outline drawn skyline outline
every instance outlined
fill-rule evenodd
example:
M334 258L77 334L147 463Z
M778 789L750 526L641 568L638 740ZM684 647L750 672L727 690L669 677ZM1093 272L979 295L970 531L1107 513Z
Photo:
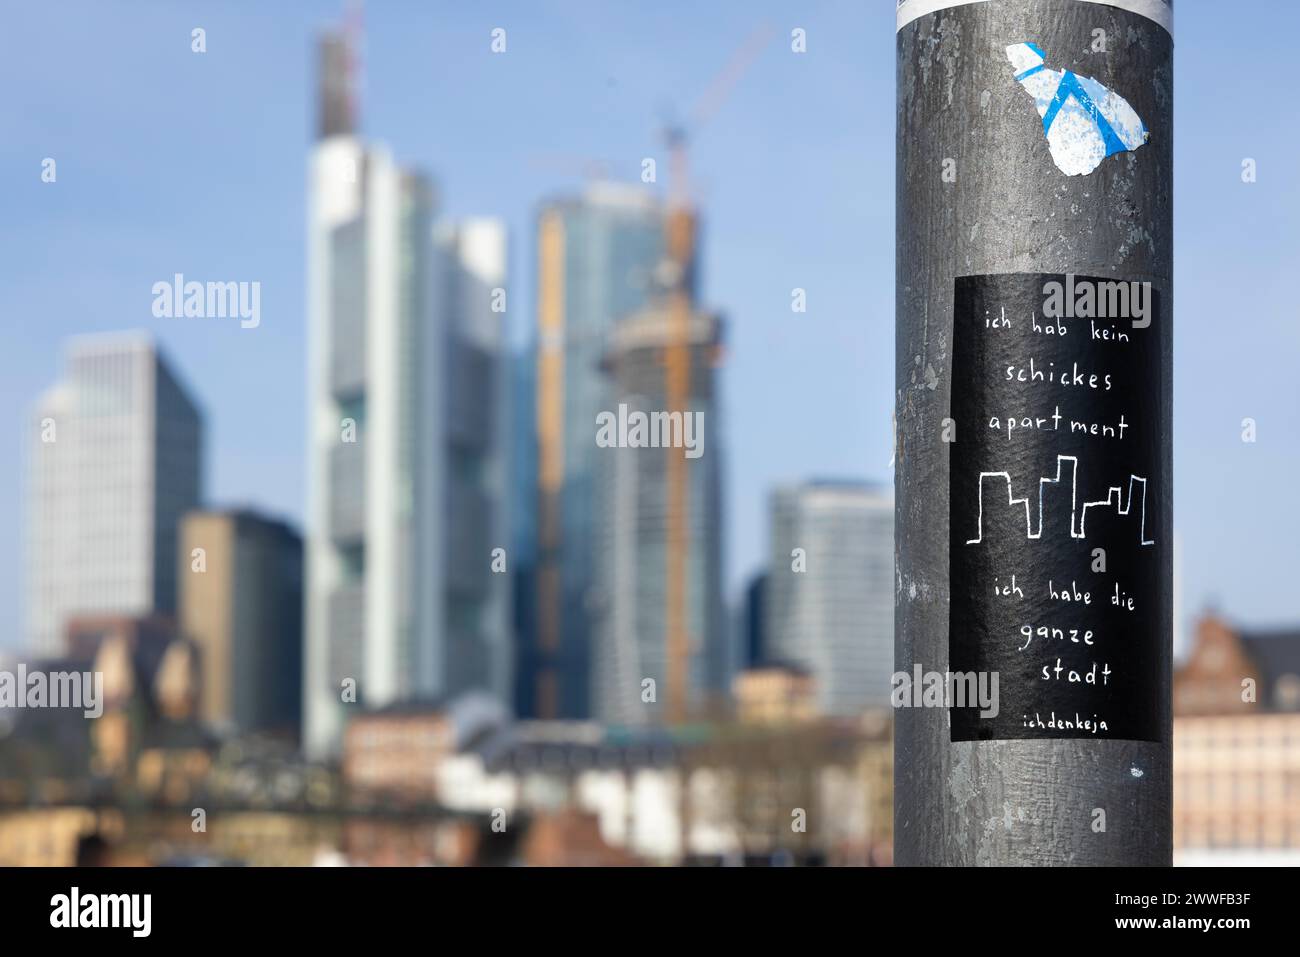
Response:
M1127 501L1123 500L1123 486L1109 486L1106 500L1086 502L1079 509L1077 483L1078 456L1058 455L1056 478L1039 477L1039 503L1037 532L1033 527L1029 496L1015 498L1009 471L986 471L979 474L977 536L966 541L966 545L983 543L983 507L984 479L990 477L1002 477L1006 482L1009 505L1023 504L1025 509L1027 540L1041 539L1043 524L1043 494L1045 485L1061 483L1062 461L1071 462L1071 502L1070 537L1081 539L1086 537L1086 519L1088 507L1115 505L1117 515L1126 516L1131 513L1135 483L1142 483L1142 504L1139 534L1141 546L1154 545L1154 540L1146 539L1145 516L1147 478L1130 473Z

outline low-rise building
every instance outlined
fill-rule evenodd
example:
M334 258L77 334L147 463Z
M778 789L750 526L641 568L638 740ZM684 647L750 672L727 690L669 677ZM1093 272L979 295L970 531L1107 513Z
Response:
M1300 859L1300 631L1258 632L1236 629L1217 616L1207 616L1198 624L1190 657L1174 678L1174 841L1177 861L1247 860L1253 863Z
M736 704L738 720L747 724L779 724L802 723L814 720L818 714L815 679L807 669L793 664L772 663L749 668L739 673L733 680L733 694Z

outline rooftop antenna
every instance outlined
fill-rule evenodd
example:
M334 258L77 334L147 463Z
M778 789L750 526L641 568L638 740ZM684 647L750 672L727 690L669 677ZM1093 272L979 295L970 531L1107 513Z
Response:
M345 85L347 92L349 110L354 128L359 130L360 122L360 102L363 85L364 0L348 0L345 8L343 22L343 32L346 50L345 59Z

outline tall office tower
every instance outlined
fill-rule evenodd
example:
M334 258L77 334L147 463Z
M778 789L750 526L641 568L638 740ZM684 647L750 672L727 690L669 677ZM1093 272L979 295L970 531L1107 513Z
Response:
M536 645L525 664L531 670L529 714L543 718L584 718L590 715L592 590L595 572L593 549L597 528L593 509L594 473L598 451L594 439L596 414L611 407L613 385L600 369L610 331L619 322L646 306L659 287L665 256L665 210L651 195L635 187L596 183L582 198L552 202L541 210L538 227L538 306L536 403L537 451L537 506Z
M512 359L510 445L511 487L511 570L513 591L515 652L513 658L514 669L513 710L518 716L530 716L535 713L534 696L536 679L537 519L537 451L535 425L536 373L537 359L535 343L530 342L516 352Z
M301 716L302 634L302 541L290 526L243 509L224 511L206 510L187 513L182 522L179 541L179 623L181 635L195 643L200 653L201 687L198 716L208 725L237 734L259 731L297 732Z
M826 714L852 716L869 707L888 707L893 666L893 500L889 490L870 483L821 481L776 489L771 499L770 556L766 587L766 620L763 635L769 659L804 666L815 679L820 709Z
M331 72L351 62L335 37L326 37L321 51L321 137L311 153L309 194L309 486L306 542L304 740L310 756L337 753L347 706L375 707L419 697L483 688L507 700L509 681L509 575L492 573L492 549L507 546L505 425L508 414L508 379L504 367L505 233L500 225L487 219L434 228L432 191L424 177L398 168L386 149L367 145L356 135L348 83Z
M202 425L201 414L153 342L144 333L77 336L68 344L65 379L42 396L37 405L30 454L27 615L30 647L38 655L60 656L67 622L72 616L112 613L125 615L172 614L176 608L176 542L180 517L200 500Z
M748 668L757 666L768 660L764 629L766 624L765 603L768 574L766 570L753 574L741 597L742 607L738 615L741 626L739 668Z
M687 418L668 416L663 353L677 333L668 306L656 304L621 324L613 332L605 367L614 387L614 404L610 406L620 447L598 447L594 503L597 518L596 567L593 608L594 704L596 718L611 724L642 725L667 721L672 680L668 576L670 571L669 458L684 456L686 472L684 571L685 668L685 716L698 716L727 693L732 669L731 639L723 604L721 482L723 459L720 395L715 372L721 353L721 320L708 314L688 318L691 362ZM643 681L655 680L655 703L643 700ZM673 447L677 436L690 447ZM642 422L641 438L634 436Z
M445 405L436 419L432 462L443 484L444 522L441 542L431 538L443 567L442 644L434 660L437 692L454 694L473 689L489 690L503 703L510 702L513 689L513 585L509 557L512 535L510 430L512 419L511 359L505 325L508 244L505 225L496 219L480 218L437 225L434 236L435 253L433 331L444 338L442 368L433 374L446 382L438 397Z

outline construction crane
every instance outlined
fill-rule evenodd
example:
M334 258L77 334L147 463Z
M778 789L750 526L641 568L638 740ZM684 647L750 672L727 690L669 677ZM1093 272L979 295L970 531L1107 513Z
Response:
M680 413L684 424L691 396L691 322L693 310L693 272L697 217L691 198L687 154L689 136L696 134L713 116L774 33L768 23L755 28L700 97L690 116L690 125L668 125L664 135L670 158L670 184L666 231L666 296L669 318L668 343L664 352L666 412ZM692 643L686 612L689 539L687 461L681 449L667 448L667 508L665 614L667 665L667 719L672 724L682 723L688 716L689 663Z

